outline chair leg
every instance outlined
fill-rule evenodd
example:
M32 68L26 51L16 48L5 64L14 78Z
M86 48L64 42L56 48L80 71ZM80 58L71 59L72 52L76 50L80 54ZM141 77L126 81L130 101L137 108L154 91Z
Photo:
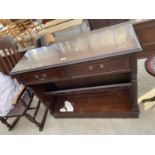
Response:
M31 97L30 95L31 98L29 102L28 106L31 106L34 96L34 95L33 93Z
M30 115L26 113L25 112L25 117L30 121L35 124L36 124L37 127L39 127L40 123L37 122L35 118Z
M35 119L37 115L40 107L41 101L39 99L38 104L36 108L36 110L34 114L34 117Z
M10 131L13 129L18 122L21 117L22 116L18 116L13 122L10 127L9 130Z
M45 124L48 112L48 108L46 108L41 122L39 127L39 131L42 131Z
M24 106L28 108L30 107L33 99L34 98L34 94L33 93L31 97L30 95L31 98L28 104L27 105L24 99L21 99L21 101L22 101Z
M8 128L9 131L11 127L11 126L7 121L7 119L5 118L0 118L1 122L7 126Z
M40 105L41 102L39 101L35 112L34 115L35 116L31 116L30 114L25 113L25 117L30 121L35 124L36 124L37 127L39 127L39 131L42 131L45 124L48 112L48 108L46 107L44 114L42 118L41 122L38 122L36 119L36 118Z
M15 126L18 122L21 116L17 116L19 117L16 117L14 121L13 120L12 124L9 124L7 121L8 118L0 118L1 122L7 126L9 131L11 131Z
M155 95L154 97L147 99L142 100L141 103L143 103L155 101Z

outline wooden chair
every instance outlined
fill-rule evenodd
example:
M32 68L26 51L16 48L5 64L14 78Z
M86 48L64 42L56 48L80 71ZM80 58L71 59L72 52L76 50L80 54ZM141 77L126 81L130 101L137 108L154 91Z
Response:
M31 35L32 34L29 34L28 30L27 32L25 28L20 21L18 21L13 23L12 23L8 25L8 29L11 33L13 37L15 37L17 42L20 46L24 48L30 46L34 45L34 41Z
M13 36L11 32L10 33L9 29L5 28L1 31L0 32L0 36L3 37L9 36L12 37Z
M9 19L0 19L0 23L4 25L5 26L9 25L9 24L13 22Z
M14 26L14 24L10 24L10 25L1 31L0 32L0 37L9 37L7 36L12 37L14 37L16 41L18 46L22 48L24 48L32 46L32 43L28 41L23 37L18 34L20 34L20 30L19 32L18 27Z
M36 119L38 112L40 108L41 101L39 100L36 106L34 107L31 106L32 101L34 97L34 93L28 88L24 86L23 87L20 92L16 97L15 101L16 103L14 109L7 114L7 116L1 117L0 118L1 122L7 126L9 130L12 130L22 116L24 116L33 123L36 124L40 131L42 131L43 128L45 123L48 111L47 107L45 107L45 111L43 115L42 119L39 123ZM4 73L5 74L9 75L9 74L12 69L16 64L19 61L20 57L18 57L17 50L18 46L17 48L16 42L13 38L9 37L4 37L0 38L0 71ZM15 118L13 122L11 123L10 124L8 120L11 118ZM33 115L28 114L28 110L29 111L32 110L34 111Z
M147 72L151 75L155 77L155 57L152 57L148 58L145 62L145 67ZM147 99L142 100L142 103L148 102L155 101L155 95L154 97Z
M34 30L38 32L39 32L40 28L41 27L37 27L34 23L33 20L29 19L23 19L25 20L20 20L21 23L25 29L26 30L30 31Z
M29 19L25 19L23 20L19 20L19 22L23 27L25 30L29 35L33 41L33 43L36 39L36 38L40 37L39 31L42 29L40 25L39 24L37 25L32 21L34 20Z

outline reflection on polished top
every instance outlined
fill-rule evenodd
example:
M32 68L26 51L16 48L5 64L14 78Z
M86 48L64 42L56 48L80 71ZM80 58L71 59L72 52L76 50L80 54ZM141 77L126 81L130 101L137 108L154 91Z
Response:
M62 40L53 44L49 46L35 49L28 51L18 64L16 65L11 74L30 71L37 70L44 68L44 69L49 68L66 65L70 64L74 64L80 62L97 59L109 57L118 54L127 54L125 53L140 51L141 49L133 28L132 25L128 24L120 24L118 25L112 26L98 30L84 33L81 34L65 40Z

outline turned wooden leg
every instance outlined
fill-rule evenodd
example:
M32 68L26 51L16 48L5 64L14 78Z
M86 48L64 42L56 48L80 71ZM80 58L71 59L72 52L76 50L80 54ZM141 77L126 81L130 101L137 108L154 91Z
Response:
M34 114L34 118L36 118L37 115L40 107L41 101L39 100L37 105L36 110Z
M28 104L26 103L24 99L21 99L21 101L22 101L24 106L28 108L30 107L33 99L34 97L34 93L31 97L30 95L31 98Z
M25 117L30 121L35 124L36 124L37 127L39 127L39 131L42 131L45 124L48 112L48 108L46 107L45 106L45 111L43 115L42 120L38 122L36 119L38 112L40 108L41 101L39 99L37 106L35 107L29 107L28 110L35 110L33 116L29 115L31 114L25 113Z
M13 122L10 127L9 130L10 131L13 129L18 122L21 117L22 116L18 116Z
M7 122L7 118L0 118L1 122L7 126L8 128L9 131L11 127L11 125Z
M141 103L143 103L155 101L155 95L154 97L147 99L142 100Z
M48 112L48 108L46 108L44 114L44 115L41 122L39 127L39 131L42 131L45 124Z
M35 124L36 124L37 128L38 127L40 126L40 122L39 124L35 119L36 118L34 118L30 115L26 113L25 116L28 120Z
M35 118L28 114L25 114L25 117L30 121L35 124L36 124L37 127L39 127L39 131L42 131L45 124L48 112L48 109L46 108L42 119L40 123L38 121L37 122Z
M13 120L12 124L9 124L7 121L8 118L0 118L1 122L7 126L9 131L11 131L15 126L18 122L21 116L17 116L19 117L16 117L14 121Z

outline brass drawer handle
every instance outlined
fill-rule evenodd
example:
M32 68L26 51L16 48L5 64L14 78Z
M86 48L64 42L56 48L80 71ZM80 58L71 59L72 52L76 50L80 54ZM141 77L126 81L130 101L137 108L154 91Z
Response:
M47 74L45 73L43 75L42 73L42 77L38 80L44 81L42 80L46 80Z
M104 68L104 64L101 64L99 65L101 70L102 69Z
M88 67L90 71L93 70L93 66L91 65Z
M38 79L39 79L39 75L35 75L35 78Z
M45 72L42 76L42 78L46 78L47 76L47 74Z
M41 79L38 79L42 81L47 79L43 78L40 78Z
M45 79L47 76L47 74L45 73L41 75L43 76L39 77L39 75L35 75L35 78L41 80L45 80Z
M47 74L45 73L43 75L42 73L42 77L38 80L44 81L42 80L46 80Z

